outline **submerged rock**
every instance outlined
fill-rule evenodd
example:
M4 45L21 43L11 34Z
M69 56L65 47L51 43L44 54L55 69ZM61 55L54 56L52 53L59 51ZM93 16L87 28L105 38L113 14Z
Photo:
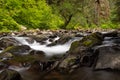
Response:
M22 78L20 74L16 71L8 69L5 70L0 73L0 80L22 80Z

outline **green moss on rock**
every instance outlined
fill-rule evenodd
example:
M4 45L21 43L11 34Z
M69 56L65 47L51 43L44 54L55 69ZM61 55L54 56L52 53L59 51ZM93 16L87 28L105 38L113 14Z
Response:
M73 42L71 45L70 50L67 52L70 54L81 54L89 48L93 47L93 46L101 44L103 40L103 35L101 33L97 32L90 35L86 36L82 39L83 40Z

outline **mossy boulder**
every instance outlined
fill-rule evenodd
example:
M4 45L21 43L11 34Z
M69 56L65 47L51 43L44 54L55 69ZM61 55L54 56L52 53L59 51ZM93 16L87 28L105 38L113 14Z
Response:
M79 66L79 58L75 56L71 55L68 56L61 61L58 67L58 70L63 73L68 73L72 70L70 69L73 69ZM74 66L75 66L75 67L74 68Z
M88 49L93 47L94 46L102 44L103 38L102 34L98 32L94 33L90 35L83 37L84 38L79 41L76 41L72 43L70 48L68 52L68 53L72 55L76 54L80 54Z
M22 64L22 66L31 65L31 63L33 63L35 61L42 61L42 62L46 61L46 58L42 56L42 57L38 55L33 55L29 54L27 55L17 56L13 56L13 57L7 60L1 61L9 65L17 66L21 66Z
M20 74L16 71L8 69L5 70L0 73L0 80L22 80L22 78Z
M28 54L31 49L29 46L25 45L19 45L15 46L11 46L6 48L1 54L10 53L13 55L17 55L15 56L19 55L17 56L21 55L25 55Z

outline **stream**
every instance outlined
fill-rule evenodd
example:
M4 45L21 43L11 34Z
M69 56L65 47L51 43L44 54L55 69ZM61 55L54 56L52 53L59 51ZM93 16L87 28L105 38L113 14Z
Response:
M28 36L4 36L6 37L1 37L1 39L0 39L3 44L0 45L6 44L7 43L7 46L11 45L16 46L26 45L31 48L30 49L30 51L28 48L28 52L22 53L26 55L25 56L30 54L31 51L38 51L38 52L41 51L45 53L45 58L48 57L53 59L54 61L54 57L53 56L57 56L57 58L59 57L62 59L56 59L56 57L55 58L56 61L54 63L50 63L49 67L46 68L45 69L45 71L43 68L45 64L45 67L48 66L48 62L46 62L46 60L42 62L42 61L38 59L39 62L36 62L34 65L36 66L31 66L34 64L30 62L31 63L26 62L25 64L24 61L21 65L21 63L15 63L11 61L9 65L9 66L1 68L2 67L1 65L5 66L3 65L5 64L1 62L0 65L0 72L7 68L8 69L14 70L20 73L20 74L23 79L24 80L120 80L120 71L115 69L116 70L112 70L108 68L105 70L97 69L99 70L94 70L93 67L83 66L80 67L71 73L63 73L58 71L60 70L55 70L49 71L49 68L55 64L56 64L57 61L61 61L61 62L65 59L67 59L68 58L63 55L65 55L69 57L68 55L68 51L70 50L71 45L73 42L82 40L85 37L81 36L77 37L76 36L72 37L63 43L61 44L59 44L59 40L61 39L61 36L57 36L51 39L52 38L43 39L42 42L40 42L33 38ZM116 46L116 42L118 45L120 42L120 37L114 37L108 36L104 38L101 45L98 45L91 48L93 49L97 49L102 47L115 46ZM2 45L1 47L0 53L2 54L6 48L2 48L4 47ZM6 61L10 59L2 58L3 62L4 60ZM36 55L39 59L39 56L36 52L34 55ZM51 43L56 43L55 45L49 46L47 46L53 44ZM43 55L42 58L40 53L40 58L44 59ZM110 64L114 64L119 65L114 62ZM107 49L111 52L115 52L114 51ZM18 50L18 52L21 52L21 50ZM105 67L110 65L108 64L109 65L105 65ZM118 48L114 50L119 50ZM68 64L66 63L66 61L64 65ZM19 55L16 56L19 58ZM118 59L120 58L116 58L116 60ZM5 41L6 41L5 44L4 41ZM10 52L6 53L9 54L9 53ZM75 64L74 68L76 66ZM85 35L86 36L89 34ZM10 39L10 44L9 42ZM63 57L60 56L62 55ZM3 38L3 42L2 41ZM22 56L24 56L23 54ZM8 41L8 44L7 42ZM104 50L103 51L104 53ZM69 58L68 59L69 61ZM34 69L31 69L32 68Z

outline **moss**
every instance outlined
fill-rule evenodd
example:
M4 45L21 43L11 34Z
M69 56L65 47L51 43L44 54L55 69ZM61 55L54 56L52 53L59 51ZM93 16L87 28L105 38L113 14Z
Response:
M76 41L72 43L70 49L70 51L74 50L75 48L79 47L79 41Z
M13 58L9 60L3 61L5 63L12 65L18 65L24 63L32 63L36 60L34 56L29 55L25 55L23 56L13 56Z
M90 35L86 36L82 39L83 40L73 42L71 45L70 50L69 49L68 53L74 55L78 54L82 54L84 50L85 51L87 48L90 48L94 46L102 43L103 38L101 33L97 32Z
M82 45L83 46L87 47L91 47L98 44L101 44L102 40L102 35L100 33L96 32L97 33L94 33L90 35L83 38L80 42Z
M11 47L7 47L2 53L2 54L9 51L15 47L13 46L9 46Z

